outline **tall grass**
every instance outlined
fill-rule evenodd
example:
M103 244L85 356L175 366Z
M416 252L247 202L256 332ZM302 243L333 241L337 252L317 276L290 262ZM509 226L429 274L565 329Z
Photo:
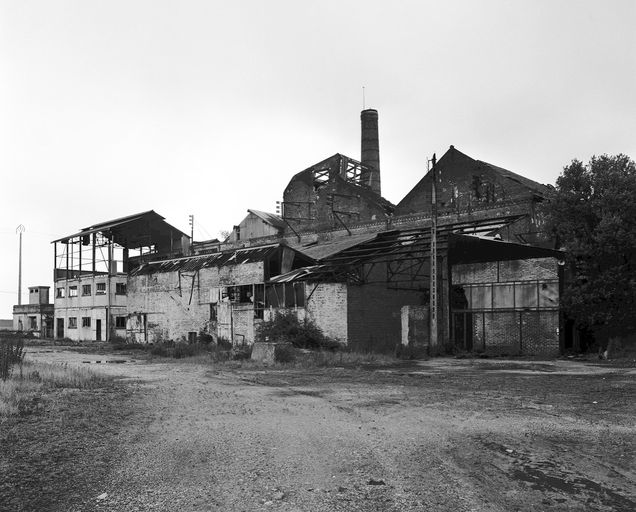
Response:
M102 387L112 380L111 378L96 373L87 368L69 366L64 364L34 363L26 361L20 366L20 372L5 381L0 381L0 419L7 416L32 414L42 407L42 398L48 392L58 389L92 389Z

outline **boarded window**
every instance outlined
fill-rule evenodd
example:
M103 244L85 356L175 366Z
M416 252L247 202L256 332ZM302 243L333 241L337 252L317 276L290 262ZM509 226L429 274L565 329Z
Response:
M82 296L90 296L91 294L91 285L89 284L85 284L83 285L82 286Z
M91 317L82 317L82 327L91 327Z
M30 316L28 317L29 323L29 329L32 330L37 330L37 317L35 316Z
M471 287L470 300L472 309L490 309L492 306L492 290L490 285L483 285L479 286Z
M75 317L69 317L68 320L68 328L71 329L77 329L77 318Z
M493 287L493 308L495 309L514 308L514 284L494 284Z
M537 308L537 283L518 283L516 286L516 306L519 308Z

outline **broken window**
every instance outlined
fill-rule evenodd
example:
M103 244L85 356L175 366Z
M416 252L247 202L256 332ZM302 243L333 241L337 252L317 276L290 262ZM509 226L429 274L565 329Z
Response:
M82 317L82 327L85 328L87 327L91 327L91 317Z
M119 295L126 295L127 291L127 287L126 283L116 283L116 294Z
M71 329L77 329L77 318L75 317L69 317L68 320L68 328Z
M125 329L126 327L126 316L116 316L115 319L115 325L116 329Z
M82 296L90 296L91 294L91 285L89 284L85 284L83 285L82 286Z
M102 295L106 294L106 283L97 283L96 286L96 295Z
M255 318L262 319L264 315L263 313L265 305L265 297L264 284L255 284L254 287L254 314Z
M304 307L305 303L305 282L292 282L294 283L277 284L269 285L266 290L266 306L276 308L291 308Z
M69 297L77 297L78 295L78 290L77 286L69 286Z
M56 298L64 298L65 296L65 288L63 287L58 287L57 290L56 294Z
M253 303L253 292L252 285L240 285L238 286L231 286L227 288L227 296L230 302L237 303Z

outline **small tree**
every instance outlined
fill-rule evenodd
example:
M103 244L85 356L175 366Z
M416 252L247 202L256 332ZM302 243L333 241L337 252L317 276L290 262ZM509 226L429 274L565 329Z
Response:
M567 250L567 260L574 273L564 292L561 303L565 311L579 326L591 329L602 343L613 337L620 337L636 332L636 164L628 157L621 154L616 156L606 156L592 157L587 166L577 160L565 167L545 208L547 226L554 234L561 248Z

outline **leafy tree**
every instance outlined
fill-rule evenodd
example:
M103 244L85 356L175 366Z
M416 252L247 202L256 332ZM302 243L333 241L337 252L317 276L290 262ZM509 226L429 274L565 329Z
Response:
M555 235L560 247L567 251L567 261L573 274L566 284L562 304L569 317L574 319L579 327L586 327L594 332L598 341L604 342L613 337L621 337L636 332L636 165L629 157L620 154L615 156L604 155L592 158L587 165L577 160L565 167L545 208L547 226Z

